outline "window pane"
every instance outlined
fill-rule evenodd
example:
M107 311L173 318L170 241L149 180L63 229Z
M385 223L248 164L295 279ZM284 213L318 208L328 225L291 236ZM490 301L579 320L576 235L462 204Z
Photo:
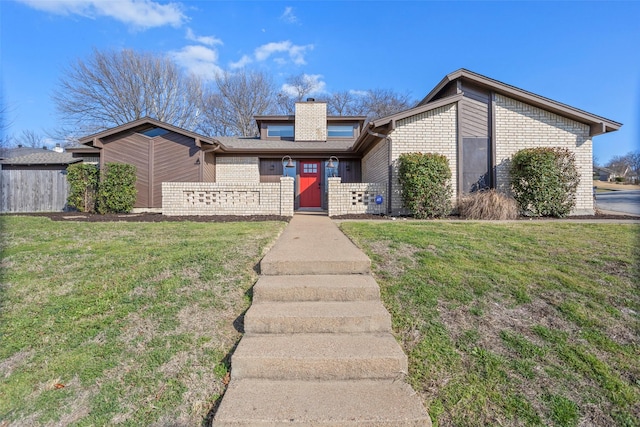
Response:
M143 131L139 133L141 133L146 136L150 137L154 137L166 134L168 131L162 128L156 127Z
M294 129L293 125L269 125L267 129L267 135L270 137L294 137Z
M328 125L328 137L353 137L354 129L352 125Z

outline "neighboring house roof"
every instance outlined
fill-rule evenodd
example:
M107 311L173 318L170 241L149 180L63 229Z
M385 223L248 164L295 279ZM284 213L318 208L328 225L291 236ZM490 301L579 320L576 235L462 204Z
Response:
M6 158L0 160L0 164L13 165L66 165L82 161L82 159L72 157L72 153L66 152L61 153L53 151L45 150L41 149L35 152L14 157Z
M102 131L79 139L78 142L84 145L88 145L101 146L100 139L119 133L129 131L134 131L137 129L143 129L149 125L162 128L194 139L197 145L204 143L212 145L216 144L215 139L189 131L149 117L143 117L143 118ZM69 150L77 152L76 148L72 148Z
M431 102L437 95L447 84L458 79L470 81L477 85L512 98L574 120L591 126L591 135L593 136L618 130L623 124L614 121L570 106L499 81L465 69L460 69L445 76L418 105L422 105Z
M22 147L15 147L11 148L0 148L0 159L4 159L18 157L23 156L29 154L36 153L44 151L44 148Z

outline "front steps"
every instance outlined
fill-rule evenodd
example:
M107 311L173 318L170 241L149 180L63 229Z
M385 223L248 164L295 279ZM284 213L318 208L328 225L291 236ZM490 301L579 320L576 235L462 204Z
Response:
M370 260L348 240L327 217L313 218L314 228L295 227L296 215L274 247L261 262L262 275L254 287L253 304L245 315L245 333L231 358L231 381L214 418L214 426L278 426L282 425L315 426L430 426L431 422L421 400L403 380L407 370L407 358L391 333L391 317L380 302L378 285L368 273ZM315 240L320 247L304 245L298 241L310 241L309 234L320 236ZM334 250L328 258L324 249L330 247ZM299 261L305 258L302 266L288 258Z

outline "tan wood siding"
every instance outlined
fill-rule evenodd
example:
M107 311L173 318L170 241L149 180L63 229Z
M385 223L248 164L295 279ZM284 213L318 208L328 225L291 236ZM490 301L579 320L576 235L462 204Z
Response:
M283 167L282 160L273 158L274 159L260 159L259 169L260 171L260 182L266 183L267 182L280 182L280 177L283 176Z
M140 134L131 132L104 139L103 158L104 163L110 162L127 163L135 166L137 175L136 188L138 192L135 208L158 208L162 206L162 182L195 182L200 181L200 165L196 163L200 156L200 149L195 145L195 141L190 137L171 132L161 136L150 138ZM207 170L211 174L211 167Z
M215 171L216 173L215 166L215 155L212 151L208 153L205 153L204 157L203 174L203 182L215 182L216 180Z
M136 181L137 197L134 207L139 208L150 207L150 190L149 161L150 139L142 135L131 132L115 138L105 139L102 154L104 163L111 162L133 164L136 168L137 179Z
M341 183L360 183L362 175L361 174L361 164L360 160L341 160L338 166L338 176L342 178Z
M466 98L460 101L461 111L461 131L462 137L489 137L489 108L488 104Z
M162 207L162 182L196 182L200 181L199 176L199 149L191 138L174 133L169 133L162 136L156 137L152 139L153 149L153 162L152 177L153 199L150 207Z

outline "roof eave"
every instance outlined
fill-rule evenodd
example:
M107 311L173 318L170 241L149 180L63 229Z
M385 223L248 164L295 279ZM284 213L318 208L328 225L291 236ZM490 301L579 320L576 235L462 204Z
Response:
M430 102L448 83L461 78L466 79L474 83L488 88L494 91L535 106L588 125L590 126L590 136L593 136L618 130L623 124L614 121L570 106L502 82L473 72L462 68L445 76L437 86L429 92L429 94L417 105L420 106Z

